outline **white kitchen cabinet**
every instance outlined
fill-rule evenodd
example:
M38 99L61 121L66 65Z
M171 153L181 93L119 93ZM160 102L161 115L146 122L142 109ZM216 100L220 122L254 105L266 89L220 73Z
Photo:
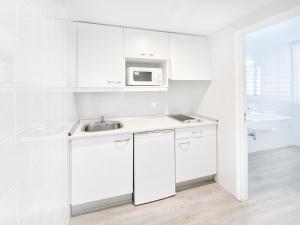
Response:
M139 59L165 60L169 59L169 38L167 33L153 31L134 29L128 28L124 28L124 54L126 58Z
M170 42L171 64L171 73L169 78L172 80L211 80L210 60L207 37L195 36L191 35L175 34L170 34Z
M216 129L215 125L210 127L202 127L196 128L180 129L176 130L176 183L187 181L204 177L216 174L216 162L217 158L216 154L217 150L216 143Z
M72 205L77 205L96 201L128 194L133 193L133 134L126 134L124 135L120 135L104 137L76 140L72 140L71 161L71 181Z
M83 23L76 23L77 29L77 77L78 87L121 87L125 85L125 64L123 50L123 28L93 24Z

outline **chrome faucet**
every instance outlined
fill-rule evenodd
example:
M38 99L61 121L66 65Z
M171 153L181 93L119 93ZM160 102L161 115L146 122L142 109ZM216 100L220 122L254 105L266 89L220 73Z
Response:
M103 114L100 118L100 122L103 123L105 122L105 119Z

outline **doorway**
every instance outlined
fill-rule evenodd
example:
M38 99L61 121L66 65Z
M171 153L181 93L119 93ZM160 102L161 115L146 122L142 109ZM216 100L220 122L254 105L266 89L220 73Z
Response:
M249 198L257 198L263 193L272 193L298 185L297 181L300 177L296 171L300 164L300 141L298 136L300 132L300 28L300 17L250 33L246 35L246 53L245 70L246 74L247 118L248 152Z
M289 188L295 187L296 183L299 179L298 174L292 172L299 170L300 160L300 145L299 141L300 125L300 106L299 102L300 78L300 29L296 29L300 26L300 17L295 17L295 12L288 12L283 20L283 15L265 22L251 27L239 32L237 35L239 61L241 66L238 67L238 74L245 74L239 77L240 84L239 89L240 93L238 110L241 116L238 120L240 127L238 146L238 158L237 162L238 188L239 200L253 199L260 194L274 191L278 188L284 189L285 185ZM276 185L277 182L282 185Z

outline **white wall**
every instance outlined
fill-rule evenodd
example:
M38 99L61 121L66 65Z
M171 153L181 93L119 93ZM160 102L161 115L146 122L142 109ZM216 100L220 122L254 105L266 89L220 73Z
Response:
M118 117L142 115L169 114L185 113L196 112L196 111L202 100L210 83L205 81L201 82L201 81L196 82L192 81L171 81L169 84L169 90L166 92L127 92L117 93L119 92L111 93L77 93L76 96L77 107L80 119L93 119L100 118L101 114L107 117ZM158 103L158 106L152 106L152 103Z
M70 91L67 62L67 56L70 49L68 32L69 24L65 19L64 0L0 0L0 101L1 105L0 122L0 225L67 225L69 221L68 176L68 148L67 133L76 118L73 95Z
M243 115L237 115L239 102L239 94L237 90L238 78L236 74L235 47L235 35L237 31L252 25L286 10L298 5L300 1L292 0L288 0L284 1L278 1L277 5L275 3L248 17L210 36L213 72L213 80L199 108L199 113L206 114L216 117L220 120L218 135L218 182L227 190L235 196L240 199L242 198L239 188L240 186L238 175L240 171L237 171L237 161L238 151L241 151L237 142L238 132L238 124L239 118Z

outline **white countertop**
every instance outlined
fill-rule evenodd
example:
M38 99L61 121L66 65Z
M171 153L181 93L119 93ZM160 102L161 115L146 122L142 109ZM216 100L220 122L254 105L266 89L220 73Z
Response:
M108 121L118 121L122 123L123 127L119 129L105 131L93 132L87 132L81 131L82 126L87 123L92 121L81 121L77 126L73 133L70 137L72 139L84 138L93 137L113 135L132 133L149 131L158 130L173 129L184 128L204 126L213 125L217 125L217 122L203 118L199 116L192 116L201 119L201 122L193 123L183 123L165 115L163 116L144 116L138 117L116 118L112 118Z

